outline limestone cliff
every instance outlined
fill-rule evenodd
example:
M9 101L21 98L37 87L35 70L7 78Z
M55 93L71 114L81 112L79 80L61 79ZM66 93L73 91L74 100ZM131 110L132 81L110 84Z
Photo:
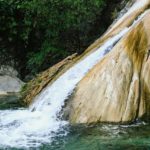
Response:
M105 56L85 77L81 80L76 89L73 100L72 105L70 120L73 123L82 123L105 122L116 122L114 123L123 122L128 122L133 121L137 118L149 118L150 112L150 64L150 56L149 58L150 50L150 11L148 11L143 18L129 30L129 31L117 44L108 55Z

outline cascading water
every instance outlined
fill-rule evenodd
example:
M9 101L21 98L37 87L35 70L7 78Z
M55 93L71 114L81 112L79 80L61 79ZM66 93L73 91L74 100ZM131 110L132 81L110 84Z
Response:
M105 44L96 51L88 56L83 60L78 63L71 68L61 76L51 85L46 88L35 98L35 102L31 105L29 109L7 110L0 111L0 147L13 147L22 148L37 147L44 143L50 143L52 138L61 130L63 126L68 123L59 119L58 114L61 110L65 100L73 91L76 85L85 75L104 55L107 51L112 49L113 45L130 29L128 27L121 32L117 35L108 40Z

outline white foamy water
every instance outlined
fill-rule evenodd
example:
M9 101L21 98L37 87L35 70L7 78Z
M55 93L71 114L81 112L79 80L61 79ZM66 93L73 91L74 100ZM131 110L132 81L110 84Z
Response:
M126 14L126 15L130 14L135 11L142 8L143 7L148 3L149 3L149 0L136 0L136 2L134 4L129 10Z
M49 143L53 140L51 139L68 123L58 118L58 116L64 104L64 102L73 91L76 85L85 75L104 55L107 51L111 50L113 46L129 29L125 28L122 32L108 40L104 45L91 54L81 61L79 62L67 71L61 76L51 85L44 89L41 94L36 97L34 102L29 109L11 110L4 110L0 111L0 147L13 147L22 148L37 147L44 143Z
M124 20L128 17L130 17L130 15L140 9L144 8L149 2L149 0L136 0L136 2L131 6L133 7L130 7L126 13L120 18L119 19L108 32L107 34L108 34L112 31L115 29L113 28L115 28L122 23L120 22L124 22L122 21Z

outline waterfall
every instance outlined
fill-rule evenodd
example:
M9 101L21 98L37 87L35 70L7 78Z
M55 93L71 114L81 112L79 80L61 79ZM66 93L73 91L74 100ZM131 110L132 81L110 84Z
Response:
M49 143L56 134L61 130L62 130L65 125L69 123L58 118L58 114L61 110L64 102L67 98L73 91L77 84L85 75L97 62L101 60L105 53L111 50L116 43L130 28L126 28L117 35L109 39L104 45L99 48L94 52L79 62L67 71L62 75L51 85L45 88L35 99L33 104L28 109L8 110L0 110L0 147L13 147L22 148L37 147L44 143Z
M144 0L140 1L142 0L137 0L128 10L125 14L122 14L124 15L120 18L118 17L116 21L116 22L108 32L107 34L111 33L113 30L121 24L122 24L122 22L126 19L127 19L128 16L130 19L130 15L132 15L132 13L136 12L138 10L143 8L148 2L148 0ZM141 18L136 19L139 21L140 19ZM144 13L142 13L143 15L144 17Z

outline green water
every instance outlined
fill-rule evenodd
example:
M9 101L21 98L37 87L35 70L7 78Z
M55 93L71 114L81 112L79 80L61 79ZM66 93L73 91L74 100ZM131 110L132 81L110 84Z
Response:
M150 124L136 124L127 126L117 125L99 124L101 125L89 126L76 126L72 127L70 126L63 130L68 132L68 133L65 137L63 132L58 133L56 137L51 140L54 142L50 142L41 146L37 148L29 148L29 150L150 150ZM6 148L4 149L7 150L25 150L27 149Z
M146 124L142 122L141 122L130 125L116 125L104 124L85 126L87 125L69 126L66 127L58 133L57 134L53 139L50 139L49 143L41 145L40 147L36 148L29 148L29 150L150 150L150 124ZM0 148L0 150L25 150L27 149L7 148ZM10 100L7 102L11 102L7 104L7 106L13 102ZM5 105L2 105L3 103L0 105L4 107ZM67 132L66 136L63 134ZM17 105L12 105L15 106Z
M72 127L68 128L69 132L67 136L54 138L52 143L48 145L44 145L38 149L41 150L150 150L150 125L140 125L136 124L136 125L125 126L109 125L100 125L88 127L84 126L80 126Z
M66 127L65 131L68 131L68 133L65 137L63 132L57 134L59 135L52 139L53 142L50 141L50 142L41 146L37 148L29 148L29 150L150 150L150 125L148 124L146 125L143 124L139 125L122 126L116 125L101 125L91 126L87 127L87 126ZM26 149L7 148L4 150L24 150Z

